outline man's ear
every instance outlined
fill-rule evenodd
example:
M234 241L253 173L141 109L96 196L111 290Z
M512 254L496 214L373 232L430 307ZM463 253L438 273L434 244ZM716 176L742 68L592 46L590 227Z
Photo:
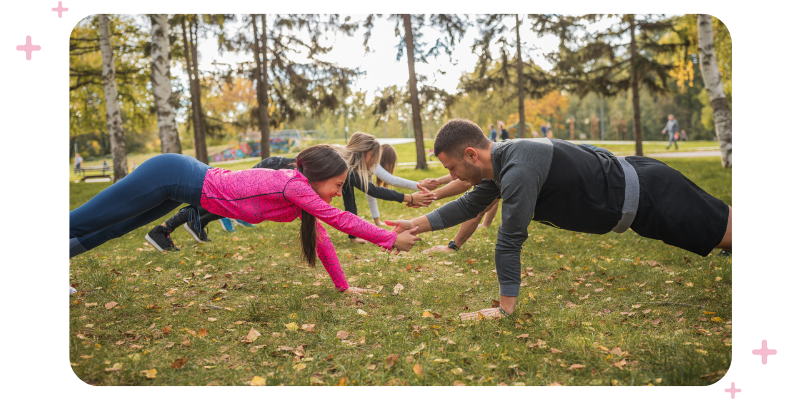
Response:
M472 147L467 147L465 150L464 154L464 158L465 158L473 162L477 161L478 157L478 155L477 150Z

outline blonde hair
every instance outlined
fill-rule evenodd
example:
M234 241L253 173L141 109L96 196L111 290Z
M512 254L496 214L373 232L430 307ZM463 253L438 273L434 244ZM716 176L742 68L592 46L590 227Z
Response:
M380 146L381 148L380 164L385 170L391 174L393 174L395 167L396 169L397 161L398 157L396 152L392 146L388 144L384 144ZM388 183L376 177L376 182L378 186L389 187Z
M505 128L504 122L503 121L499 121L497 122L498 128L498 129L502 129L501 130Z
M371 180L371 172L375 165L379 162L381 155L381 147L373 135L368 134L361 132L355 132L351 137L345 147L346 152L343 156L347 162L348 166L354 169L360 180L365 193ZM372 154L372 161L368 164L366 160L367 154Z

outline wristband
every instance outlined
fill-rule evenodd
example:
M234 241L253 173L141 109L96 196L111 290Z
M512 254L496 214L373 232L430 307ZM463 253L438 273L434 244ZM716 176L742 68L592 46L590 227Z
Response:
M448 245L448 248L458 251L459 249L459 248L455 243L455 242L451 240Z
M414 200L413 199L413 194L410 194L411 202L410 200L409 204L413 204Z
M512 316L500 307L498 305L498 308L503 316L506 317L510 317Z

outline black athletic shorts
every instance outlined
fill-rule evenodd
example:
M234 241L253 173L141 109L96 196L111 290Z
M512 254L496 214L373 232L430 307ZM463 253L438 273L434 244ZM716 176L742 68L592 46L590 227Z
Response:
M657 160L645 157L630 156L625 158L634 168L638 175L640 186L639 203L637 213L631 227L636 233L644 237L660 240L666 243L692 252L702 256L708 255L722 240L726 231L729 212L728 205L704 191L678 171Z

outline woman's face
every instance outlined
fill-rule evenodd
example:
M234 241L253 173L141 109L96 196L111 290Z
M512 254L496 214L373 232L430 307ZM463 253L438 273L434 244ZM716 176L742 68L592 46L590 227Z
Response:
M345 172L340 175L323 181L313 182L309 182L312 188L325 202L330 204L334 197L341 197L342 193L342 187L348 174Z

